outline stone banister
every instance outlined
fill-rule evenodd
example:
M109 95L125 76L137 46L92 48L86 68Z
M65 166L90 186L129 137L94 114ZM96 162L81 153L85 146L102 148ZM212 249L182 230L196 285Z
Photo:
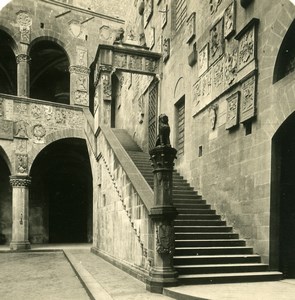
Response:
M134 188L143 202L148 211L154 206L154 193L153 191L144 178L133 162L130 157L117 138L113 132L111 128L105 126L101 126L100 129L109 144L122 167L128 176Z

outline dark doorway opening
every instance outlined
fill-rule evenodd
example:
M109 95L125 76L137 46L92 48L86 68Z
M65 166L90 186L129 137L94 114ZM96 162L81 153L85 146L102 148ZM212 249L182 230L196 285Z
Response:
M31 243L86 243L92 241L92 179L90 163L86 143L83 139L68 138L55 142L43 149L36 159L32 167L32 189L30 199L30 232L29 234Z
M272 267L277 269L282 272L285 278L295 278L295 192L295 114L292 114L284 123L277 132L273 139L273 152L272 175L272 190L271 213L271 258L270 262Z

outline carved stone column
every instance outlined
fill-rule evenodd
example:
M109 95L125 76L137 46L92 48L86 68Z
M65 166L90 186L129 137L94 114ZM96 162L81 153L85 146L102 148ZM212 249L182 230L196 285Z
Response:
M70 75L70 104L73 105L77 105L87 107L89 107L89 77L90 69L84 66L78 65L74 65L76 66L71 66L69 67Z
M96 97L94 106L95 116L95 122L98 126L101 124L111 126L111 114L112 92L112 74L114 70L111 65L100 65L96 77L96 83L95 81L97 99Z
M18 96L29 97L29 64L31 60L31 58L26 54L19 54L16 56L17 68L17 94Z
M150 272L146 288L150 291L156 293L162 293L163 287L171 286L175 286L177 282L177 273L174 269L173 264L174 242L174 231L173 222L177 214L176 208L173 205L172 200L172 196L173 178L172 180L174 162L177 150L167 145L163 146L158 146L150 151L151 159L154 170L154 202L155 206L151 208L150 215L153 222L153 233L149 236L153 237L154 253L153 265Z
M28 239L29 217L29 186L31 183L31 177L27 176L17 175L13 175L15 176L10 176L10 182L12 186L12 196L13 210L12 208L13 213L12 220L13 218L12 233L12 240L10 244L11 250L17 250L30 249L30 243Z

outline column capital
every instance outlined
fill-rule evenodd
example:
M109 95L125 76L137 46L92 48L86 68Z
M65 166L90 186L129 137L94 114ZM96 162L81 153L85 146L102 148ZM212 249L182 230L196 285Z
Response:
M90 73L90 69L87 67L79 65L73 65L69 67L69 71L70 73L79 74L85 74L89 75Z
M26 187L30 186L31 182L31 177L29 176L13 175L11 176L10 177L10 183L12 187Z
M29 63L31 60L30 56L26 54L19 54L17 55L16 56L16 60L17 64L22 63L20 62L25 62Z

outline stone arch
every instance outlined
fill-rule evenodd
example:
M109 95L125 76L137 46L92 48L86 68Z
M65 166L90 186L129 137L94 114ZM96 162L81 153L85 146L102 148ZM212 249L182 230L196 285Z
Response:
M2 147L0 144L0 155L4 160L7 165L8 168L10 172L11 175L12 173L12 165L10 160L6 152Z
M174 90L174 98L175 100L179 100L184 94L185 92L184 79L185 78L181 77L177 80Z
M290 25L286 33L285 34L280 47L279 50L276 60L273 75L273 83L277 82L278 81L286 76L295 70L295 67L291 65L293 63L295 65L295 47L294 43L295 27L295 19Z
M56 141L67 138L78 138L86 140L85 137L83 130L73 129L65 129L51 133L46 136L46 144L45 144L41 147L37 149L33 149L30 155L30 161L29 172L30 174L30 169L39 153L47 146ZM88 144L87 142L87 147L89 147Z
M17 43L18 39L17 35L15 34L15 30L14 30L11 28L9 28L0 23L0 30L6 33L11 39L11 43L10 45L15 55L19 54L19 48Z

